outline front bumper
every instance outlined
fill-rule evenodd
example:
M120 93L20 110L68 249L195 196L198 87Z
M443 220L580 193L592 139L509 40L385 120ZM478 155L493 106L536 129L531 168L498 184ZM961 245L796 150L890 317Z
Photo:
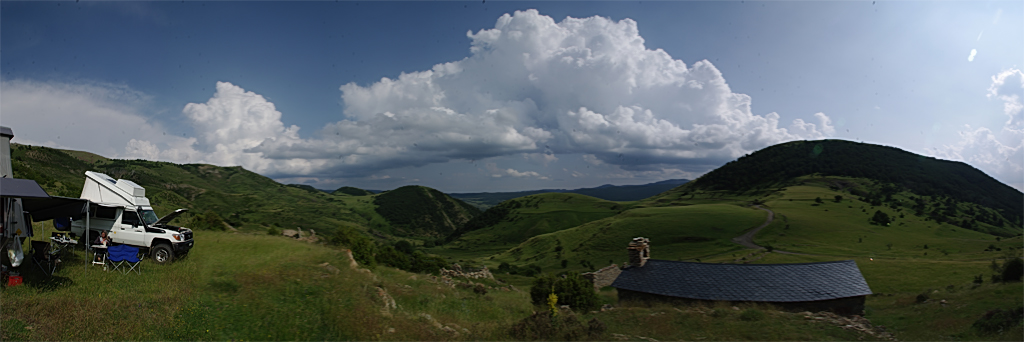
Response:
M194 244L194 240L189 240L178 243L174 243L173 246L174 252L179 255L188 253L188 251L192 248Z

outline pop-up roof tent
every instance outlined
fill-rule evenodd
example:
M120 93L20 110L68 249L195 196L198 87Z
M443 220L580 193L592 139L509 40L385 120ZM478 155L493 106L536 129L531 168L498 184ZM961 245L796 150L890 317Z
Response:
M132 181L121 179L117 180L105 174L90 171L86 171L86 179L81 198L88 199L96 203L113 204L128 207L134 207L138 206L149 207L150 205L149 199L145 197L145 189Z

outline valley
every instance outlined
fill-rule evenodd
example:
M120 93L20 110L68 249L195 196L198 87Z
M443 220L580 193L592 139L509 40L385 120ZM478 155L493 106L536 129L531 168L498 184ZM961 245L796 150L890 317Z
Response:
M73 264L53 279L31 278L27 285L4 289L4 339L29 339L314 340L510 340L510 326L541 309L530 304L529 290L536 276L591 271L627 262L626 245L633 237L649 237L653 259L707 263L799 263L854 259L874 294L867 297L864 317L890 335L850 330L761 305L727 306L620 306L614 288L599 288L598 299L614 309L576 313L582 320L599 319L607 330L596 339L659 340L883 340L890 336L900 340L1022 340L1021 326L994 332L971 328L987 311L1019 308L1024 300L1021 281L998 282L999 267L1022 256L1022 193L953 162L926 160L884 147L840 141L790 142L753 153L692 181L636 201L611 201L574 193L540 193L504 200L482 211L471 203L426 187L409 186L378 193L345 186L332 193L281 184L239 168L112 160L84 153L18 145L12 146L16 176L37 180L50 194L74 197L84 170L95 170L135 181L150 189L159 215L183 206L196 213L180 225L196 227L197 248L188 258L166 267L147 264L142 277L126 278ZM91 327L66 317L85 314L100 301L106 283L123 284L122 297L113 304L120 319L141 315L146 321L120 331ZM494 279L443 279L436 272L455 263L466 269L488 267ZM318 240L301 241L280 236L280 229L315 229ZM858 158L887 160L888 166L845 167ZM759 248L735 242L743 235ZM219 224L206 224L213 215L223 219ZM759 311L756 320L743 315Z

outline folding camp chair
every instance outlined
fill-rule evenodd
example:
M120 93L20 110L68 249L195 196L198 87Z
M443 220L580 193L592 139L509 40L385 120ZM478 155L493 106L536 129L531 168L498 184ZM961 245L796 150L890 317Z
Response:
M107 253L107 260L110 261L113 266L113 270L121 269L123 274L127 274L128 272L135 271L139 274L141 274L141 258L138 257L139 252L139 248L127 245L116 245L108 247Z
M38 241L32 240L32 258L34 263L47 275L52 275L56 268L59 262L57 255L52 251L50 242L44 241Z

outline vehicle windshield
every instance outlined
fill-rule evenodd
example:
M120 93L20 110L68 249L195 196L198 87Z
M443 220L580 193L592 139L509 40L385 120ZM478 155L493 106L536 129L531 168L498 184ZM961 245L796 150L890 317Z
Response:
M158 221L158 217L153 210L143 210L140 212L143 220L146 224L147 225L151 225Z

